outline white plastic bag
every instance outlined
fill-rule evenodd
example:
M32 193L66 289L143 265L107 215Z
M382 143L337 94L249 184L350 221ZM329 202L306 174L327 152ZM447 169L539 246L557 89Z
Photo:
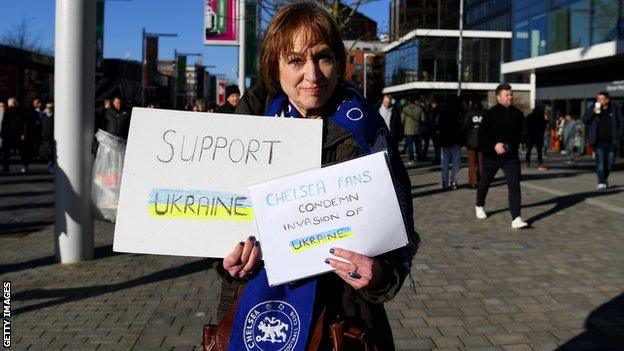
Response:
M93 167L92 198L98 215L102 218L111 222L115 222L119 197L119 191L123 169L126 141L102 130L98 130L95 136L99 144Z

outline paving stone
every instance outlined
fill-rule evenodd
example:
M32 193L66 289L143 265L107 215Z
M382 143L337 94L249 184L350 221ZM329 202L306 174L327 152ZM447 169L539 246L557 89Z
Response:
M582 159L578 167L566 167L555 156L547 172L524 168L522 185L523 217L533 223L531 230L515 231L509 228L506 187L498 179L489 191L486 207L490 217L482 222L473 218L474 191L466 188L445 192L438 190L439 170L425 164L408 170L412 180L416 227L423 241L412 271L418 291L415 295L407 283L386 307L398 350L461 349L466 350L553 350L562 344L565 348L624 349L624 336L618 336L624 322L603 318L602 310L618 301L624 289L624 232L624 216L607 208L624 208L624 197L619 193L624 183L624 171L613 171L613 190L596 194L592 159ZM13 281L14 338L16 350L200 350L201 325L215 320L220 281L206 260L181 257L113 253L111 249L113 226L103 222L95 222L96 259L72 265L54 264L53 228L48 224L19 236L0 234L0 269L3 278ZM53 194L51 176L25 175L0 176L0 189L10 188L9 193L47 191L51 202ZM0 224L36 214L0 211ZM1 196L1 204L36 203L33 199ZM570 194L566 196L553 195L552 190ZM463 167L459 179L465 179L466 171Z

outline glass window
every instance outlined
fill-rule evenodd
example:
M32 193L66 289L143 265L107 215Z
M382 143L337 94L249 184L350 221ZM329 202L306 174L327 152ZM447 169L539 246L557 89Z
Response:
M590 0L580 0L582 1L577 1L570 4L570 20L569 22L570 48L587 47L590 45L590 12L591 14Z
M608 0L594 0L593 23L592 40L592 44L595 44L613 40L617 37L618 25L618 1Z
M528 44L529 42L528 23L527 19L519 22L515 23L514 33L512 45L512 60L518 60L523 59L529 57Z
M414 40L403 44L392 51L387 53L386 60L386 75L385 80L387 86L402 84L418 80L418 65L419 61L418 52L418 40Z
M548 52L556 52L563 51L568 49L569 38L568 27L568 13L567 9L563 8L559 8L551 12L549 19L549 32L550 38L549 43Z
M531 57L543 55L547 53L546 47L547 42L548 24L548 18L547 14L543 13L536 16L532 17L531 22L530 41Z

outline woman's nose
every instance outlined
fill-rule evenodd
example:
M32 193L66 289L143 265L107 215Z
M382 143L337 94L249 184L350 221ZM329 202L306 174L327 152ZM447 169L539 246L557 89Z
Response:
M308 82L316 83L319 77L319 69L318 65L314 60L310 59L309 58L306 62L304 69L304 76L305 80L310 81Z

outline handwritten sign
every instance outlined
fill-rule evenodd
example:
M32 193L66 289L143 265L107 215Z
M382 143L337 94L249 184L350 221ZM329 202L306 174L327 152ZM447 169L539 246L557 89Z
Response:
M248 185L320 166L322 124L321 120L288 119L136 108L133 112L125 158L113 247L114 251L139 253L207 257L223 257L231 251L235 244L250 235L256 235L255 212L247 193Z
M324 273L333 269L323 261L330 256L329 248L338 247L361 253L372 257L405 246L408 242L406 231L387 164L385 151L324 168L312 170L251 186L249 190L255 212L269 284L276 285Z

